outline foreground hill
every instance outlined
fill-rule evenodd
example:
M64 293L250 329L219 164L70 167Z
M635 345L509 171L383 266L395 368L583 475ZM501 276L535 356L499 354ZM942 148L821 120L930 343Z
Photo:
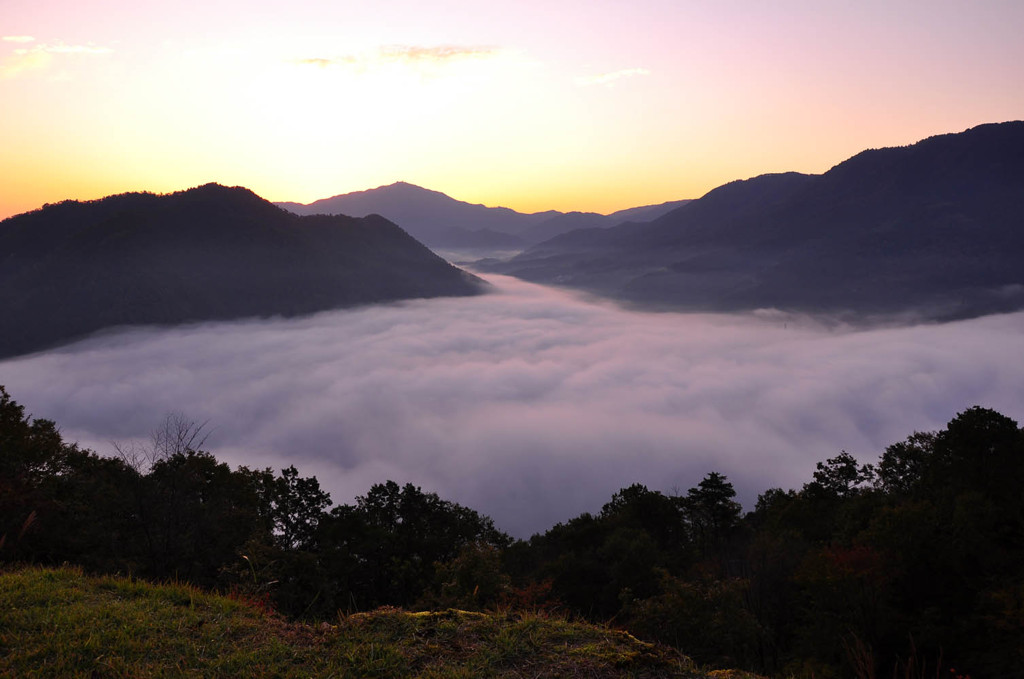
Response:
M632 208L608 215L578 212L564 213L553 211L526 214L502 207L488 207L456 200L442 193L403 182L368 190L339 195L305 204L283 202L276 205L298 214L341 214L359 216L380 214L397 223L419 240L432 247L484 251L518 250L574 229L611 227L626 221L646 221L662 215L688 201L678 201L657 205Z
M0 310L5 330L0 335L0 357L42 349L104 328L137 324L165 324L258 316L295 315L348 306L413 298L477 294L481 282L442 260L394 224L376 215L360 219L338 216L299 217L277 207L243 188L211 184L170 195L125 194L88 202L66 201L0 222Z
M488 269L534 281L576 286L634 302L688 309L725 310L771 307L808 311L876 313L919 312L932 317L966 316L1024 307L1024 121L979 126L961 133L932 137L911 146L865 151L820 175L778 174L730 183L649 223L571 232L540 244L505 263L490 263Z
M80 571L66 568L55 570L22 570L0 574L0 675L23 677L318 677L594 677L753 677L739 672L704 673L675 651L640 642L628 635L595 626L530 615L493 615L455 611L436 613L406 613L393 608L345 617L332 624L310 625L289 623L238 601L209 594L184 585L156 585L115 577L85 577Z

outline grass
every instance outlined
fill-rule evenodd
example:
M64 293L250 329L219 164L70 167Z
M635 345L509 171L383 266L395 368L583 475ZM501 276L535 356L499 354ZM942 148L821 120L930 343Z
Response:
M91 577L74 568L21 569L0 573L0 676L98 679L180 677L335 677L421 677L425 678L528 677L668 677L740 679L754 676L741 673L705 672L677 652L638 641L626 633L554 617L531 614L487 614L456 611L413 613L391 608L340 618L336 624L311 625L291 623L246 603L179 584L157 585L121 577Z

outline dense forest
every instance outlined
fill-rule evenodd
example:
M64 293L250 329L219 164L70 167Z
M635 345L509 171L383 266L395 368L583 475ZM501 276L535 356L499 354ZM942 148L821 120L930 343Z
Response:
M581 515L527 540L513 540L481 514L411 485L378 483L351 505L334 505L316 480L294 469L231 469L203 450L203 426L170 417L148 446L120 449L117 456L101 456L64 441L55 422L33 418L0 386L0 565L73 563L95 573L123 573L154 580L178 580L247 597L295 618L333 619L339 611L364 611L378 607L548 610L623 627L639 637L671 644L703 663L792 677L1012 677L1024 666L1024 431L1010 417L976 406L963 411L938 432L917 432L883 450L877 464L862 464L844 452L817 464L800 490L766 489L751 512L743 513L728 478L712 471L683 494L667 495L635 483L614 494L598 513Z

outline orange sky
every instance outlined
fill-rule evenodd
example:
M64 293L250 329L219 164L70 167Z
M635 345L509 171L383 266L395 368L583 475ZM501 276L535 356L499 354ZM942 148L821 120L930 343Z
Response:
M171 5L122 0L4 0L0 16L0 218L67 198L88 199L133 190L168 192L212 181L247 186L268 199L302 202L404 180L465 200L529 211L548 209L607 211L699 195L727 181L775 171L820 172L864 148L904 144L986 122L1024 118L1024 3L1014 0L862 0L858 3L793 0L716 2L693 0L468 2L395 0L365 3L312 0L185 0Z

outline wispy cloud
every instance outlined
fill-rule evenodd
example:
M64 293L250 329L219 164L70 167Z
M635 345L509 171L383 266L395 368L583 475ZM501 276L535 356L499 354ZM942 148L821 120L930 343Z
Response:
M363 70L384 64L393 63L415 66L448 64L466 60L492 57L500 52L499 48L487 46L466 46L452 45L430 46L406 45L389 45L380 47L376 51L361 55L344 55L329 57L316 57L297 59L295 64L325 68L338 66L355 67Z
M53 56L46 52L38 51L18 50L0 61L0 79L10 79L32 72L45 70L53 60Z
M301 65L309 65L324 68L341 65L354 65L359 63L359 58L352 56L342 56L340 57L327 58L325 57L300 59L295 62Z
M434 46L389 45L381 48L380 55L383 59L408 63L438 63L491 56L497 53L497 48L486 46L458 46L452 45Z
M610 85L619 80L639 76L645 76L650 74L650 70L643 68L627 68L601 74L576 78L577 85L581 86L604 85Z
M33 49L35 49L55 54L108 54L113 52L113 49L94 45L68 45L61 42L55 44L45 45L41 45Z
M9 79L33 72L46 70L54 64L54 55L103 55L113 53L113 49L92 44L78 45L67 44L62 41L57 41L50 43L42 43L27 47L21 47L13 50L13 53L0 60L0 79ZM18 44L30 44L36 40L29 36L4 36L3 41Z

